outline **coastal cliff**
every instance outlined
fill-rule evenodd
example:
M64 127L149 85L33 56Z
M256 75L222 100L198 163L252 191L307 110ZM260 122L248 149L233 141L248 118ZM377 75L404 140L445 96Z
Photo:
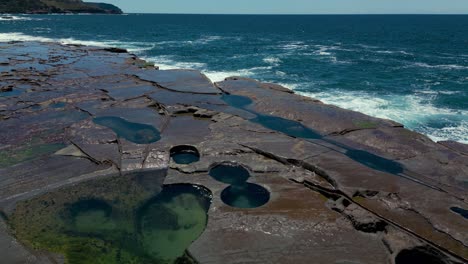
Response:
M434 142L425 136L406 129L399 123L343 109L301 96L282 86L234 76L213 84L202 72L191 70L162 70L121 49L29 42L0 43L0 251L6 263L87 263L305 263L423 263L466 263L468 259L468 238L466 234L468 211L468 146L455 142Z
M2 0L0 3L0 13L5 13L14 14L21 13L36 14L59 13L86 13L109 14L121 14L123 13L121 9L112 4L84 2L80 0Z

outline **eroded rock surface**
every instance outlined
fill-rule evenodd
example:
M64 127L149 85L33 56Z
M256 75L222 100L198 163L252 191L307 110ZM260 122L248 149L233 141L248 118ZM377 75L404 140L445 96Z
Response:
M47 198L49 211L58 202L68 199L110 198L138 194L138 188L147 187L145 199L176 183L208 188L213 194L206 229L182 257L187 261L205 263L403 263L432 260L436 263L465 263L468 259L468 222L465 215L468 208L468 165L467 146L456 142L434 142L425 136L405 129L401 124L324 104L317 100L296 95L285 87L233 76L215 85L200 72L189 70L162 71L123 51L105 50L91 47L19 42L0 44L0 203L2 214L0 229L0 251L8 263L62 263L67 256L66 252L46 252L31 240L15 232L13 220L18 218L18 210L32 204L45 205L38 200ZM138 184L135 190L125 185L110 195L98 188L94 193L81 186L98 187L119 178ZM243 173L212 177L209 172L223 164L242 167ZM249 191L262 190L263 200L253 202ZM221 198L226 189L234 196L227 205ZM61 191L74 193L59 201L50 197L62 197ZM133 177L143 172L146 177Z

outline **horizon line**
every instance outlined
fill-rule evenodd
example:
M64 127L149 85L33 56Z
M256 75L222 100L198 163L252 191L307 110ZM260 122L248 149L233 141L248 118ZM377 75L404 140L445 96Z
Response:
M167 15L297 15L301 16L312 15L468 15L468 13L177 13L149 12L124 12L124 14L144 14Z

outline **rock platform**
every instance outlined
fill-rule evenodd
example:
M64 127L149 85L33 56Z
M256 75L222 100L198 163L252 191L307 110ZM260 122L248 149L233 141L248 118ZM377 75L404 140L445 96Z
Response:
M232 77L214 84L202 73L192 70L161 70L122 50L32 42L0 43L0 207L2 214L0 229L0 250L4 263L62 263L64 256L36 250L26 242L17 240L14 231L9 228L9 218L19 203L60 189L117 175L121 177L137 172L163 171L164 177L159 172L153 181L160 185L185 183L203 186L212 191L212 203L208 212L208 223L204 232L187 250L191 257L200 263L397 263L409 263L408 259L431 259L432 263L468 263L468 146L455 142L434 142L427 137L404 128L401 124L328 105L317 100L301 96L284 87L241 77ZM236 208L225 204L221 198L223 190L230 186L209 176L210 170L220 164L240 165L250 173L247 182L264 187L270 194L268 203L256 208ZM188 164L177 164L170 157L172 148L185 145L192 146L198 151L199 161ZM108 126L97 124L94 119L112 117L123 120ZM143 133L132 134L136 125Z

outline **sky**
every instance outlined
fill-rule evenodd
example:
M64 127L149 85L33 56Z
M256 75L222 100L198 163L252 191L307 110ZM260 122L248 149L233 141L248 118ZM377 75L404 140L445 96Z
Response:
M103 2L111 3L118 6L128 13L180 13L203 14L409 14L468 14L468 0L100 0Z

